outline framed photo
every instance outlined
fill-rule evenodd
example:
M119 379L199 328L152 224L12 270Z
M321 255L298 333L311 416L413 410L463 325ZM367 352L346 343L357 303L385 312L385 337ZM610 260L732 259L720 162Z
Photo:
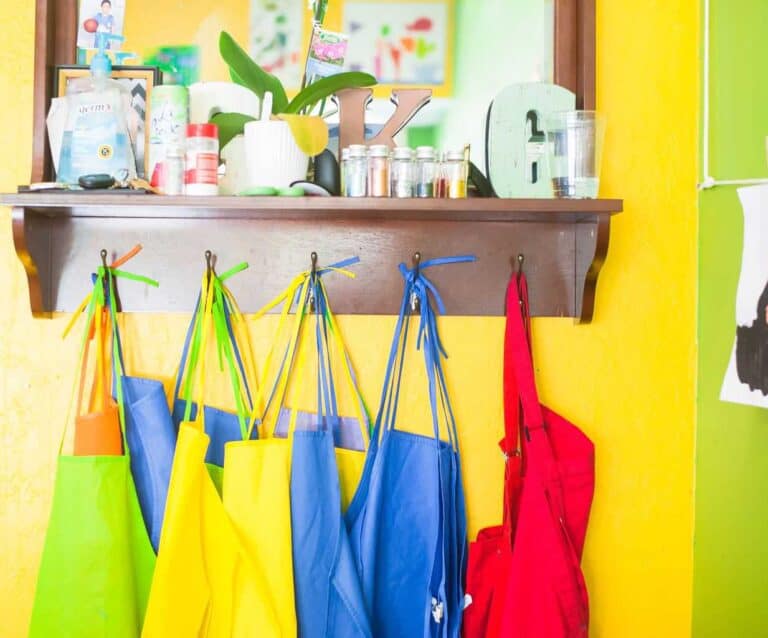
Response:
M432 88L434 98L452 96L455 5L455 0L343 0L341 31L350 37L344 68L370 72L380 80L375 92L376 97L388 97L393 87L419 87Z
M125 85L130 93L133 116L129 118L129 133L134 147L137 170L137 175L141 178L146 178L149 158L147 150L149 146L149 106L153 88L161 83L161 72L157 67L147 66L113 66L111 77ZM61 65L56 67L54 87L54 96L63 97L66 93L69 82L75 79L90 76L90 67L83 65Z

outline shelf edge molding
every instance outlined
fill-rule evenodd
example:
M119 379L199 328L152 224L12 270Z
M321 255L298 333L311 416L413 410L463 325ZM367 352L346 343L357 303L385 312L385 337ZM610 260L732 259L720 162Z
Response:
M504 290L518 254L524 254L534 316L573 317L585 324L593 319L599 275L607 256L612 216L622 210L621 200L476 200L402 203L396 200L324 201L307 198L299 202L275 198L247 203L235 197L210 202L168 201L154 197L118 201L109 196L72 195L63 199L22 194L0 197L0 205L12 204L13 241L28 281L30 306L34 316L47 317L53 312L74 310L89 288L89 274L98 266L101 247L116 255L139 243L145 247L132 268L161 282L159 291L131 282L120 282L122 309L127 312L189 312L194 305L205 249L213 250L222 270L246 260L251 268L233 280L231 286L245 312L255 312L299 271L308 269L310 252L317 252L323 265L358 254L357 280L329 276L326 283L337 314L396 315L402 286L398 263L409 264L413 252L421 252L425 259L454 254L476 254L477 263L436 269L428 274L442 294L449 315L503 316Z

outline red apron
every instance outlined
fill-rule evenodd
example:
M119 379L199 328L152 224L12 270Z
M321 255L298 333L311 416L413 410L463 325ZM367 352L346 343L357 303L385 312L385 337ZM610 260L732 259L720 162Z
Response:
M504 375L505 437L501 444L506 456L504 518L502 526L483 529L470 547L467 590L473 601L465 611L464 638L585 638L588 633L588 596L580 566L580 562L594 487L594 446L576 426L539 404L529 343L527 287L524 275L515 274L508 285ZM518 437L523 461L517 453Z

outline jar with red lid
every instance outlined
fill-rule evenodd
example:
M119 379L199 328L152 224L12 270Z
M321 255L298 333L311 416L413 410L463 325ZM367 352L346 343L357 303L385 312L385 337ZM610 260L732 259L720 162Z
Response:
M203 124L188 124L187 129L184 181L184 191L186 195L201 196L213 196L218 195L218 177L219 153L218 128L216 124L205 123Z

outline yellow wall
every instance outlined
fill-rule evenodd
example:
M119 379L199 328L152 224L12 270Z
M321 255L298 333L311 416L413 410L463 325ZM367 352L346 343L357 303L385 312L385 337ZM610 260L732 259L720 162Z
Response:
M676 638L689 635L691 598L696 206L695 180L698 96L697 70L698 26L697 4L684 0L622 2L598 1L598 104L610 117L604 172L603 195L626 198L626 212L616 220L608 262L601 279L595 324L579 327L566 320L537 320L534 326L541 393L546 401L583 427L597 444L598 466L597 490L584 563L592 598L593 636ZM3 211L0 226L0 429L0 613L5 637L25 636L49 504L57 442L72 380L75 340L60 341L63 320L32 321L27 305L26 282L12 249L8 211ZM500 319L449 319L442 324L450 359L448 368L462 434L472 531L499 518L501 465L495 443L501 432L500 377ZM4 124L0 147L0 188L7 190L28 179L34 15L29 0L3 0L0 9L0 119ZM130 360L134 371L170 375L180 348L184 316L140 316L128 318L125 339L143 346ZM370 401L377 399L385 347L390 337L393 319L354 317L342 323ZM261 347L269 326L260 324L256 330ZM196 285L196 265L190 269L190 286Z

